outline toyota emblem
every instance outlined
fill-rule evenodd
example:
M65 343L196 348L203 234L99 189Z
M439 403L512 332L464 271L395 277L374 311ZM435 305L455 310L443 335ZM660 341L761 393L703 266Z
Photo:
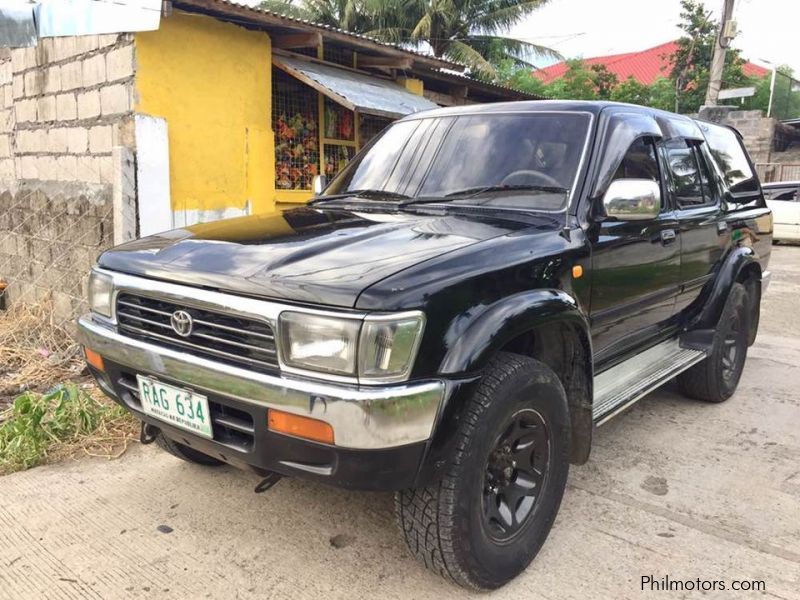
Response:
M193 320L191 316L187 311L179 310L173 313L170 318L170 323L175 333L182 337L187 337L191 335L193 328Z

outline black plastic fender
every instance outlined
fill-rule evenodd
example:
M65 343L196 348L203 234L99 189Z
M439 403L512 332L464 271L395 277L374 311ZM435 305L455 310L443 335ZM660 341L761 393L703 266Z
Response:
M572 430L572 447L571 462L579 465L587 461L590 451L593 427L592 412L593 386L593 371L591 341L589 325L576 300L566 292L556 289L540 289L519 293L505 298L475 314L468 323L458 322L452 326L447 338L454 340L440 366L440 374L464 378L460 393L450 399L436 427L427 472L436 471L435 465L451 444L449 420L459 418L460 406L479 378L481 372L491 358L513 340L545 324L563 323L568 325L577 339L574 347L579 361L577 375L564 382L569 401Z
M441 374L460 374L478 372L488 363L489 359L513 339L546 323L562 322L571 324L580 335L582 344L589 350L588 357L592 356L588 322L574 298L564 291L555 289L541 289L519 293L500 300L476 315L466 327L460 326L447 338L455 338L455 342L448 350L439 368ZM591 357L587 365L589 381L592 377Z
M761 275L761 267L754 250L748 246L740 246L733 249L722 264L716 276L713 287L700 312L690 324L689 329L715 328L717 324L733 284L740 280L744 269L757 269L759 280Z

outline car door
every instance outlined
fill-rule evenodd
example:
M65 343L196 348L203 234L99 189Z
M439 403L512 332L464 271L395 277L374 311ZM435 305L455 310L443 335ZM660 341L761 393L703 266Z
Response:
M665 166L668 188L679 224L681 252L680 275L680 288L676 304L676 312L680 313L690 307L707 283L711 281L729 243L730 231L722 215L720 191L713 176L702 141L694 139L674 138L662 143L660 148Z
M796 184L779 187L773 187L764 190L768 206L773 211L774 231L774 238L778 240L800 239L800 187Z
M670 202L664 202L665 195L656 150L655 140L651 137L640 137L630 145L613 179L648 179L659 183L661 187L661 210L657 217L646 220L631 220L601 219L590 231L590 242L592 246L592 284L590 314L595 358L599 364L612 359L659 336L667 326L673 314L678 288L680 264L680 241L677 220Z

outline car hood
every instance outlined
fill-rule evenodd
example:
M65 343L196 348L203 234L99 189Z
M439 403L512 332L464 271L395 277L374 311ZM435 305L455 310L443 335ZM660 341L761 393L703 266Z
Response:
M353 307L364 289L393 274L438 256L531 226L532 221L553 221L548 217L519 216L502 218L487 212L415 212L330 209L303 207L280 213L243 217L177 229L124 244L104 253L98 262L102 267L135 275L244 294L301 302Z

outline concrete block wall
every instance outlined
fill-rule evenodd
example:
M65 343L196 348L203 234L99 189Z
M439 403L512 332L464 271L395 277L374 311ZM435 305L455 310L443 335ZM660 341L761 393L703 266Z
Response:
M131 33L41 39L36 47L0 51L0 277L8 283L7 300L11 303L51 300L56 319L69 319L82 309L88 271L102 251L114 243L116 206L135 198L134 154L135 148L133 111L134 105L135 46ZM116 224L118 241L135 237L135 223L128 218Z
M734 127L741 133L745 145L754 163L763 163L770 162L777 120L765 117L762 111L758 110L749 111L733 111L728 114L725 123Z

